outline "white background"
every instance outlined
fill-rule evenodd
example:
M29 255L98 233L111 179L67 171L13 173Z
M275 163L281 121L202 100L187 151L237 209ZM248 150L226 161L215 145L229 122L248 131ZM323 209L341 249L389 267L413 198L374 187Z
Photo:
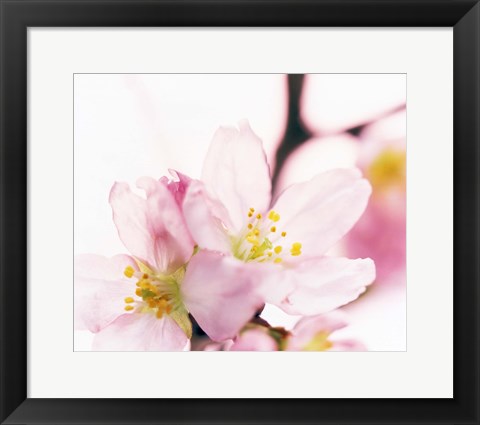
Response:
M453 39L451 29L384 30L322 29L229 30L225 29L114 30L30 29L29 34L29 380L29 397L452 397L452 208L453 167L452 162ZM403 353L87 353L72 352L73 172L73 145L72 140L73 106L72 77L79 72L299 73L346 72L404 72L408 74L408 209L407 241L408 299L408 351Z

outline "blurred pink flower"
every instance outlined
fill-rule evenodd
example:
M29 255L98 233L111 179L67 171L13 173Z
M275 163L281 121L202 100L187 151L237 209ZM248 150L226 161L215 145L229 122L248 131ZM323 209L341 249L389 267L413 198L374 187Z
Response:
M259 326L254 326L240 333L231 344L225 346L224 350L233 351L279 351L279 346L276 340L271 335L269 332L276 332L267 328Z
M377 282L404 282L404 278L406 255L406 161L405 138L389 139L379 138L371 139L365 138L362 144L358 163L371 183L373 190L370 202L364 214L346 238L347 254L355 256L369 256L374 260L377 268Z
M204 163L201 181L192 181L186 193L183 208L186 221L193 237L201 249L209 250L220 261L226 258L234 259L231 264L255 265L254 278L264 292L266 301L276 304L289 313L311 315L332 310L357 298L375 278L375 267L370 259L329 258L324 255L327 250L348 232L364 211L371 191L370 186L357 169L338 169L319 174L310 181L290 186L272 203L270 173L261 141L253 132L247 122L242 121L238 130L231 127L222 127L216 132Z
M206 346L207 350L241 351L365 351L366 347L358 341L353 339L339 339L335 337L335 332L346 327L348 324L345 314L335 311L321 315L305 317L301 319L291 331L287 331L282 328L270 328L259 325L248 325L232 342L226 342L222 345L212 345Z
M132 256L119 255L109 259L95 255L77 256L75 264L75 324L77 328L87 329L96 334L93 345L93 350L181 350L185 348L192 333L192 327L188 313L192 315L211 339L217 341L232 338L254 314L263 301L254 291L254 282L250 270L239 266L230 258L218 258L209 252L199 252L192 258L194 251L194 243L184 221L176 196L181 194L188 181L182 176L176 184L144 177L138 181L138 187L145 191L146 199L134 194L126 183L115 183L110 194L110 202L113 212L113 218L121 240Z
M291 336L287 339L286 350L291 351L365 351L366 347L361 343L354 339L336 339L335 332L348 326L348 322L345 315L339 311L335 311L323 315L304 317L297 323L291 332Z

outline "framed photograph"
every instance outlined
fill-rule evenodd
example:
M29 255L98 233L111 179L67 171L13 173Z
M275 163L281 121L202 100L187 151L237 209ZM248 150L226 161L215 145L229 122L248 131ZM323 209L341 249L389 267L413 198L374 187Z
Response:
M478 152L480 7L476 1L379 2L192 2L0 0L1 26L1 318L1 424L100 423L425 423L478 424L479 375L478 364Z

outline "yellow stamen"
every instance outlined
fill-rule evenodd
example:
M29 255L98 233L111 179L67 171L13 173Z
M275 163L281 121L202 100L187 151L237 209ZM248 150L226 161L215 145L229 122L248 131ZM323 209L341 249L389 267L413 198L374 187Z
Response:
M154 294L158 295L159 293L159 289L155 286L150 284L148 287L148 289L154 293Z
M268 218L273 221L276 222L278 222L280 219L280 215L273 210L272 209L269 213Z
M131 278L135 272L135 271L132 266L127 266L124 271L124 275L129 278Z
M163 314L163 310L159 309L158 309L156 313L156 317L159 319L162 318Z
M137 286L141 288L146 289L148 288L149 282L145 280L139 280L136 284Z
M303 347L302 351L324 351L328 350L333 347L333 343L328 339L329 333L325 331L322 331L318 333Z
M158 308L166 309L168 305L168 304L167 300L163 299L160 299L158 302Z
M131 305L126 305L124 308L125 311L130 311L134 309L135 308Z
M137 296L141 297L142 293L142 289L141 288L137 288L135 292L135 293Z
M134 301L135 300L131 297L127 297L124 299L125 303L133 303Z
M292 256L297 256L301 255L301 252L302 244L298 242L294 242L296 243L293 243L290 251Z
M250 220L246 220L246 225L239 238L233 238L232 242L235 256L245 262L254 261L258 262L271 261L278 263L282 262L283 248L281 245L274 246L277 236L287 237L287 232L278 228L276 224L280 219L280 215L275 210L271 210L263 215L253 208L249 208L248 213L248 217L254 217ZM286 253L296 256L301 255L301 243L295 243L285 248ZM146 280L153 283L155 280L155 276L151 276ZM156 295L161 295L157 291Z

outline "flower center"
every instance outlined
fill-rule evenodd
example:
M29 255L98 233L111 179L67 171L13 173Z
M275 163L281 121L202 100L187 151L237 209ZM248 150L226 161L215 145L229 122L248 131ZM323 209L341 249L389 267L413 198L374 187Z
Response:
M389 148L379 154L370 165L368 172L368 176L373 186L380 190L390 189L393 186L397 186L401 187L405 185L406 175L406 152L401 150L396 150Z
M145 312L154 313L158 319L162 318L164 314L169 314L182 306L182 303L180 298L178 281L183 278L183 268L178 270L173 274L168 276L152 273L146 273L139 271L135 271L133 267L127 266L124 271L125 276L129 278L137 278L136 284L135 297L126 297L124 300L126 304L124 308L127 311Z
M333 347L333 343L328 339L330 335L328 332L322 331L315 335L309 343L303 347L303 351L325 351Z
M281 238L287 235L286 231L281 231L277 228L277 224L280 220L280 215L275 211L271 210L265 218L261 213L256 213L254 208L250 208L247 215L248 220L246 227L237 238L232 238L232 245L234 256L246 262L262 262L271 261L275 263L281 263L286 255L280 242ZM296 242L290 246L289 253L292 257L301 255L302 243Z

